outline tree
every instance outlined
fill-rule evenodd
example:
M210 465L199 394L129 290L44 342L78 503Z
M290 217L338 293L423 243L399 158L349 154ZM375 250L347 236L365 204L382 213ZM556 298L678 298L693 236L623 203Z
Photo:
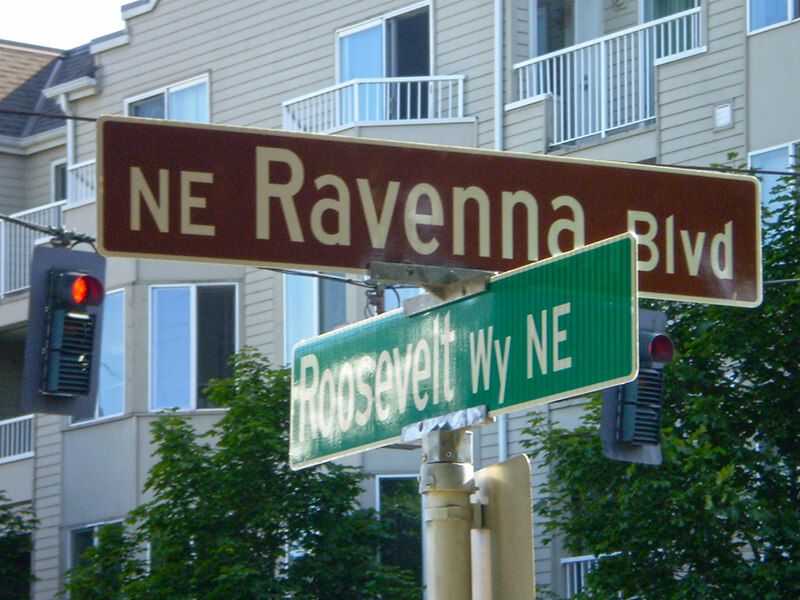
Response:
M37 521L30 510L17 507L0 491L0 583L0 600L22 600L29 597L30 584L33 580L30 562L30 554L32 550L32 534L36 527Z
M757 309L678 305L664 306L671 318L670 332L679 353L666 370L662 440L663 464L656 468L604 460L598 436L599 399L592 402L581 427L571 431L549 429L541 419L533 419L528 430L530 448L537 448L551 472L545 499L536 505L551 533L563 532L565 547L573 553L603 556L589 577L585 598L629 598L671 600L774 600L800 597L800 329L800 232L796 178L786 177L774 191L773 210L764 210L764 303Z
M112 565L103 564L101 552L89 553L87 565L70 571L67 588L73 600L90 600L100 580L116 582L113 590L106 589L104 598L194 600L278 599L287 598L325 600L329 599L420 598L420 593L405 572L380 565L377 558L383 533L373 511L357 508L362 475L336 464L294 472L288 466L289 393L290 383L287 370L271 368L266 360L250 349L235 357L233 377L213 383L207 393L211 402L228 409L217 425L205 434L198 434L187 419L173 413L160 417L152 426L157 459L145 485L154 498L132 512L128 531L118 530L117 540L107 540L121 561L113 576L102 579ZM150 548L149 571L139 567L135 557L141 556L146 542Z

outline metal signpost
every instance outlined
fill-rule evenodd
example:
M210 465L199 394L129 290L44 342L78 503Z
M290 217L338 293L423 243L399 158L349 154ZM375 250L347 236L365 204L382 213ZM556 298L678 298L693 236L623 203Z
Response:
M563 398L572 397L634 379L637 375L635 242L630 233L491 278L486 291L407 317L400 309L298 344L293 356L291 438L290 461L297 468L397 441L406 426L472 407L486 406L492 416Z
M504 272L629 230L639 237L638 264L641 296L741 306L757 306L761 300L760 212L758 181L754 177L682 169L536 155L199 124L104 116L98 122L98 242L105 255L264 265L290 265L310 269L364 272L376 261Z

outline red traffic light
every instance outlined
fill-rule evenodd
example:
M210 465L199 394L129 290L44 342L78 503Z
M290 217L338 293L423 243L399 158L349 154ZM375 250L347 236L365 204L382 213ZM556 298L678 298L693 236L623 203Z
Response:
M97 278L89 275L82 275L77 277L73 280L71 285L72 299L76 304L81 305L97 306L103 301L104 295L104 291L103 286Z
M664 334L658 334L651 339L648 346L649 353L653 361L661 363L667 363L673 358L674 352L674 347L670 338Z
M104 299L104 287L98 278L84 273L76 272L52 272L55 299L63 304L73 307L100 306Z

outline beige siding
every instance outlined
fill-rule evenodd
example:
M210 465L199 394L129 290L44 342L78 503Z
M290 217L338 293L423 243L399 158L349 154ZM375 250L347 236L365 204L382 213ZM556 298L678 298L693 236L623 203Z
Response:
M512 64L524 61L532 57L535 53L535 48L531 47L531 28L534 24L529 11L530 0L509 0L508 4L509 16L507 20L508 28L507 28L510 33L509 44L509 59Z
M743 152L745 147L744 125L745 63L744 59L745 27L745 7L743 3L732 0L712 2L708 12L708 52L691 58L661 66L658 70L658 92L661 148L659 161L663 164L685 164L702 166L724 162L729 151ZM733 100L735 109L735 127L718 131L714 131L713 112L715 105Z
M62 160L66 158L65 148L57 148L34 154L26 158L26 188L27 206L30 208L51 202L52 198L52 162Z
M0 154L0 188L0 210L6 213L12 213L20 211L27 208L25 200L25 159L21 156L6 154Z
M748 97L747 116L750 124L749 151L754 151L794 141L800 139L800 111L797 107L797 100L800 96L800 78L788 74L797 72L797 58L800 54L800 21L748 37ZM781 52L776 52L774 48L782 48Z
M552 102L549 98L519 107L505 112L504 134L505 140L505 149L514 151L532 153L546 153L549 143L549 124L552 120Z
M603 13L604 21L603 29L606 34L612 33L639 25L639 6L640 2L637 0L628 0L619 7L612 6L610 2L606 2Z
M494 71L493 60L494 45L493 4L489 2L460 2L452 1L437 3L436 22L436 49L438 72L445 75L466 74L467 78L465 83L466 115L478 117L478 147L491 148L494 142L492 113L494 89L493 84Z
M61 429L62 417L37 415L35 422L36 456L34 471L34 510L39 523L34 535L33 570L39 580L34 582L33 593L34 600L49 600L55 597L59 589L59 576L65 566L62 560L61 525Z
M253 346L266 355L275 366L284 364L282 315L283 309L283 293L282 276L276 273L264 270L248 269L245 279L246 292L244 302L243 317L246 324L243 341L245 345Z

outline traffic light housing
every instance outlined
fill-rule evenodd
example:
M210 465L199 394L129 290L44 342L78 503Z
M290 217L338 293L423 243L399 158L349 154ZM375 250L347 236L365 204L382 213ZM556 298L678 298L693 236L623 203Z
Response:
M104 296L105 258L98 254L56 247L35 247L31 270L28 329L26 343L21 404L24 411L70 415L79 418L89 418L94 415L98 370L100 358L100 334L102 327L102 307Z
M614 460L656 465L661 464L660 431L663 396L663 368L672 358L674 351L673 343L666 334L666 315L658 311L639 310L639 373L637 379L629 383L604 390L601 417L601 442L605 456Z

